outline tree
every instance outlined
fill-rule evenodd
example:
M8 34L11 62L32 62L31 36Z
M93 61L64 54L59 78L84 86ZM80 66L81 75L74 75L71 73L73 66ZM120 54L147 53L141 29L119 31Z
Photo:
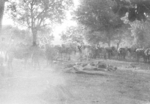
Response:
M113 37L124 24L122 20L115 14L113 12L111 8L114 4L114 2L110 0L109 1L105 0L83 0L81 3L80 7L78 9L75 13L76 13L76 19L81 23L86 26L91 30L90 33L91 34L95 32L100 32L100 34L98 35L105 35L101 37L106 37L105 38L105 40L108 44L110 46L111 41ZM100 37L102 36L98 36ZM97 39L96 37L95 39Z
M135 38L135 42L134 42L137 47L144 47L145 48L150 47L150 40L149 42L150 38L150 34L149 36L150 31L149 28L150 28L150 24L149 21L144 22L140 21L136 21L132 23L130 23L131 27L131 30L132 34Z
M51 31L52 30L46 29L44 30L39 32L38 35L38 40L37 38L38 45L45 47L46 45L50 45L53 40L54 40L54 36Z
M18 28L10 26L3 26L2 30L1 31L2 35L1 33L0 40L0 45L1 49L0 50L6 50L4 51L14 48L16 48L16 44L17 45L21 43L24 44L28 45L26 44L30 45L29 44L31 45L32 42L30 38L31 38L29 31L25 30L21 30Z
M58 22L62 22L62 21L65 17L65 13L71 3L71 1L69 0L23 0L18 3L16 2L11 2L9 6L8 6L11 13L11 15L15 21L16 21L20 24L31 29L32 34L33 38L33 45L37 46L37 35L38 31L39 31L47 27L53 26L52 25L53 23Z
M149 32L150 32L149 30L150 26L149 18L148 16L146 21L140 20L136 20L132 21L128 19L128 15L126 15L121 19L123 20L125 24L129 24L130 26L129 30L130 30L132 38L133 36L134 38L132 42L133 42L133 46L136 47L144 47L142 48L150 47L149 43L150 44L149 40L150 38Z
M64 46L63 50L64 49L68 52L66 53L71 55L73 53L79 52L78 56L79 55L81 59L84 57L82 56L86 54L84 53L83 53L87 44L87 42L85 36L87 30L86 30L85 26L81 25L76 26L75 27L73 26L68 28L67 31L63 33L61 37L64 42L66 46L66 49Z
M74 43L80 45L84 45L86 40L85 41L85 36L86 30L84 26L83 25L79 25L77 26L73 26L69 27L66 31L62 33L61 37L65 44L66 43Z
M133 43L134 47L142 47L147 48L145 47L150 47L150 43L149 40L150 38L149 31L150 33L149 29L150 21L149 23L150 18L149 20L150 10L150 1L148 0L127 0L129 1L123 0L115 0L116 4L112 7L112 9L116 15L117 14L120 18L121 17L125 24L129 24L130 26L131 35L134 37Z
M106 33L100 32L99 31L97 32L90 33L90 32L85 35L87 41L92 45L98 45L100 42L105 43L109 43L107 42L107 38L105 34Z
M131 31L129 27L129 25L125 25L120 29L119 29L117 34L113 37L112 42L115 43L117 50L123 42L126 42L130 44L131 46L132 42L132 41L134 38L135 37L131 36Z
M5 7L5 2L8 0L0 0L0 31L2 27L2 23L4 11Z
M116 2L112 9L114 12L115 13L119 15L121 17L125 16L126 13L128 13L128 17L129 21L133 22L133 21L137 20L142 21L146 21L148 16L149 14L150 16L150 0L113 0Z

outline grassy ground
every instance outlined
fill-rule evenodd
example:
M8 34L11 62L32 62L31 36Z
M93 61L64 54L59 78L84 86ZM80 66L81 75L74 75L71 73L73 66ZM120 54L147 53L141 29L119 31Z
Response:
M118 67L118 70L111 72L107 72L111 75L96 75L68 73L63 73L63 66L69 63L68 62L61 64L53 66L44 67L40 70L33 70L29 65L27 69L22 69L22 64L15 64L15 68L13 70L13 75L9 75L1 76L0 81L0 104L150 104L149 99L150 101L150 75L148 70L150 65L136 63L107 60L108 61L100 60L104 62ZM139 70L145 70L143 71L137 71ZM132 66L134 67L129 67Z

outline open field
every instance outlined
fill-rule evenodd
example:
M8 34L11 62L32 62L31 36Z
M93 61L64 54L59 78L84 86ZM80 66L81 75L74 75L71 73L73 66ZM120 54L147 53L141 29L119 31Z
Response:
M13 70L13 74L11 75L1 76L0 83L0 104L149 104L150 102L150 74L148 70L148 66L149 65L144 65L142 64L138 69L125 67L126 65L127 67L129 63L125 62L111 61L107 61L107 63L115 65L119 67L118 70L111 72L106 72L111 74L110 75L100 74L101 75L95 74L97 75L84 74L68 73L64 73L60 70L63 70L60 65L53 68L49 67L45 68L41 70L32 70L30 69L22 70L21 71L19 67ZM134 63L135 66L140 65L136 63L137 64ZM143 70L145 71L136 71L138 70Z

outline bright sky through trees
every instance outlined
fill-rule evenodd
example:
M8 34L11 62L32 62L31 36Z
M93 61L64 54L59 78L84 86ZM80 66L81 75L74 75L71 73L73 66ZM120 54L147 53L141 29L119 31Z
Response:
M58 23L54 28L53 33L55 37L55 38L53 43L56 44L61 44L60 35L60 33L66 30L67 28L67 27L71 26L75 26L78 24L74 21L70 19L72 19L71 11L73 10L70 10L66 12L66 19L63 23L58 25ZM2 24L5 26L8 25L14 26L15 25L13 21L8 15L8 14L5 13L4 15ZM79 0L73 0L74 4L74 8L72 9L77 9L77 8L79 4Z
M59 44L60 46L61 42L60 37L60 33L66 30L68 28L66 27L73 26L77 26L77 23L74 21L70 19L72 19L71 10L66 12L66 18L67 16L66 21L63 21L65 22L60 25L55 27L54 31L55 37L54 42L53 40L53 44ZM79 0L73 0L74 4L74 9L77 9L79 4Z

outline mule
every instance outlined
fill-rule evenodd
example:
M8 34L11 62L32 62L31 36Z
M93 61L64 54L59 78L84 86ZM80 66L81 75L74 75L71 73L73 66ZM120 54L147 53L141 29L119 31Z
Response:
M32 63L33 67L35 70L39 69L40 71L41 67L41 64L43 64L43 61L46 59L45 50L43 50L36 46L33 46L31 52L32 53L31 56Z
M118 50L118 54L121 59L125 60L128 53L128 52L127 48L121 48Z
M107 47L109 48L105 48L108 59L112 58L118 55L117 51L115 47Z
M148 64L150 61L150 48L146 48L148 49L145 49L144 53L145 55L146 60L145 58L145 60Z
M29 50L25 49L18 49L20 50L16 49L11 50L7 51L6 56L6 58L8 69L13 69L13 63L15 59L20 60L22 60L24 65L24 68L26 68L27 63L30 58L31 60L31 54Z
M137 48L136 51L136 57L137 61L140 61L140 58L143 58L144 62L147 62L147 57L145 53L146 53L144 48Z

